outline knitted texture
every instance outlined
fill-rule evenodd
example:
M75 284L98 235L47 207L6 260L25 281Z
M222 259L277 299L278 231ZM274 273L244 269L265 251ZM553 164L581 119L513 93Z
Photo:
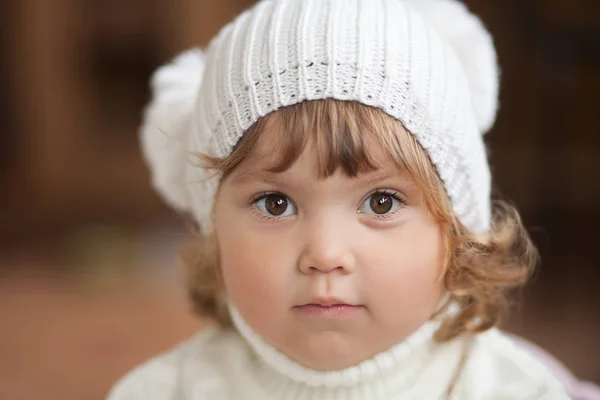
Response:
M326 388L347 388L347 397L351 396L354 387L358 385L369 386L369 382L375 381L379 378L391 377L387 391L391 393L395 392L412 381L416 380L424 367L433 357L432 347L434 343L433 337L440 324L440 320L431 320L426 322L417 330L400 343L368 360L343 370L333 371L318 371L303 366L268 344L245 322L235 307L230 305L231 316L236 329L268 366L293 381L313 387ZM374 390L371 386L368 390Z
M232 330L224 331L214 327L203 328L201 332L167 352L137 367L118 382L109 393L108 400L179 400L187 399L232 400L345 400L349 399L372 400L417 400L446 399L445 393L450 383L469 337L462 336L449 342L438 343L430 339L429 324L426 324L397 346L355 366L343 370L326 372L307 369L283 357L272 357L276 350L265 343L248 345L248 331L242 336ZM468 359L460 374L453 393L449 400L506 400L510 399L565 400L569 398L560 383L542 363L499 331L493 328L472 338Z
M154 130L146 122L143 136L171 132L187 145L187 150L222 157L229 155L244 133L260 118L280 108L308 100L333 99L352 101L379 108L402 123L428 154L445 186L455 212L461 222L475 232L488 230L490 222L490 175L482 136L494 123L498 100L498 70L496 56L491 37L479 20L461 3L454 0L263 0L239 16L213 39L204 57L196 52L197 71L203 83L182 78L179 84L182 92L193 106L190 124L181 132L171 119L153 122ZM189 157L175 158L165 146L156 150L161 158L184 166L164 167L165 163L148 158L155 175L154 185L176 208L193 213L205 234L210 233L212 203L219 178L189 162ZM155 92L152 108L160 100L160 93ZM176 174L167 179L165 170ZM172 182L178 182L179 187L174 190Z

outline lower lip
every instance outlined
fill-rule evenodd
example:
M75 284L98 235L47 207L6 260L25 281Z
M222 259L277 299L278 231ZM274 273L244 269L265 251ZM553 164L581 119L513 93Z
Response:
M344 304L338 304L327 306L320 305L316 304L309 304L305 305L296 307L298 311L311 315L329 317L347 317L351 316L355 314L360 310L361 306L350 305Z

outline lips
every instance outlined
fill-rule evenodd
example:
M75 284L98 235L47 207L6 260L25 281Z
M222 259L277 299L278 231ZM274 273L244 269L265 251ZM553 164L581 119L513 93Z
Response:
M361 310L364 306L352 304L336 298L317 298L303 305L294 307L297 311L307 315L331 317L348 317L354 315Z
M324 307L339 306L353 306L355 305L334 297L320 297L314 299L310 302L305 305L316 305Z

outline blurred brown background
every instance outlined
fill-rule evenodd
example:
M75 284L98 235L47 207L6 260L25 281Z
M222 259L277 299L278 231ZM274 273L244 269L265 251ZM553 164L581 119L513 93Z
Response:
M189 314L174 256L184 231L180 219L166 209L151 190L136 138L141 109L147 100L149 73L180 51L194 45L205 46L218 29L253 1L235 0L0 0L0 291L0 399L102 399L111 384L132 366L180 341L202 325ZM501 107L497 125L488 137L498 192L518 205L542 254L543 264L533 283L522 293L524 303L514 310L504 327L530 338L552 352L580 377L600 383L600 17L600 0L470 0L471 9L480 14L496 38L503 73Z

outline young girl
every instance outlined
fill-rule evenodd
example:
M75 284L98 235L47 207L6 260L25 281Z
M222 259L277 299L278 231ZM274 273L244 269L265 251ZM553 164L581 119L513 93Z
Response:
M212 317L217 323L170 351L135 369L116 385L109 396L110 400L235 399L553 399L568 398L559 383L544 366L495 328L504 290L524 284L537 257L516 212L506 205L490 203L490 175L482 135L493 126L498 102L498 69L492 39L479 20L456 0L262 0L224 28L204 53L194 49L158 71L153 80L154 98L146 113L142 133L145 154L153 173L153 184L171 205L193 217L200 235L186 255L191 296L198 314Z

